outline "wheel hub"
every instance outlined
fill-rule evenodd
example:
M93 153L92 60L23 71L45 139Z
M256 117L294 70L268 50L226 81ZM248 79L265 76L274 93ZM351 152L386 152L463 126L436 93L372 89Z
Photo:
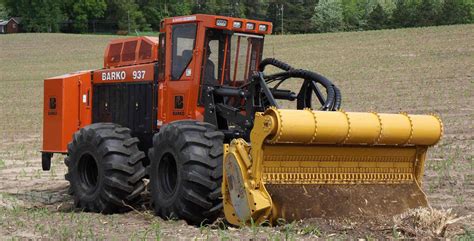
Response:
M167 196L168 196L172 195L175 191L177 184L178 174L176 161L174 157L171 153L166 153L162 158L162 159L158 168L158 172L160 175L160 181L159 183L161 191Z
M80 158L78 166L79 172L79 177L81 181L81 186L85 191L89 193L93 192L97 188L98 180L98 168L97 163L93 156L89 154L85 154Z

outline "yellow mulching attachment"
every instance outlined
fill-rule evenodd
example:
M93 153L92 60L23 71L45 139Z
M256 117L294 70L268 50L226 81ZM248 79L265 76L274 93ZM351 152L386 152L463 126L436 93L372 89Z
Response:
M426 197L419 186L424 172L424 163L428 147L437 143L442 136L443 126L438 117L429 115L385 114L335 111L331 112L304 110L291 110L271 108L264 113L257 113L250 139L251 145L242 139L234 139L230 144L225 146L224 163L224 177L222 189L226 219L231 223L237 225L244 225L252 221L257 223L268 222L272 223L280 219L288 221L314 217L336 217L392 215L401 213L407 209L427 205Z

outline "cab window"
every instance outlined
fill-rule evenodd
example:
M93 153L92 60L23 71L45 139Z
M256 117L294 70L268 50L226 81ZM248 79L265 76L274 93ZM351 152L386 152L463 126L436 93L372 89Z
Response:
M238 87L247 83L254 72L256 71L262 56L263 36L259 35L236 33L230 33L214 29L207 29L204 47L204 51L201 69L201 86L199 103L203 104L201 97L208 86L217 86L222 85Z
M195 47L196 27L197 27L195 23L191 23L187 24L177 24L172 27L172 50L173 48L172 57L172 67L171 74L172 80L179 80L192 60L194 47Z

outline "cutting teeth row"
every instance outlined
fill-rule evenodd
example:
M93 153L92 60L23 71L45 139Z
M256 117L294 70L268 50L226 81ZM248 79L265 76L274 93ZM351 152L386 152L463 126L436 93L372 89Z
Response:
M409 183L413 182L414 178L413 174L409 173L290 173L292 174L284 173L285 174L266 173L263 177L264 182L267 184L357 184L355 183L366 184L391 183L395 184L400 183Z

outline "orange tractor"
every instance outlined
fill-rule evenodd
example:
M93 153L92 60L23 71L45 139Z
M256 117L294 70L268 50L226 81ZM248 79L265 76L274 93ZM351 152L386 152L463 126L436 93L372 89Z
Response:
M77 207L86 211L108 213L118 212L139 201L149 179L148 186L156 213L163 218L181 218L192 224L213 221L224 211L227 220L234 225L244 225L250 222L273 222L280 218L292 220L315 216L372 215L378 212L397 213L407 208L428 205L420 187L427 148L440 140L443 126L437 116L427 115L361 113L341 111L341 92L331 81L316 72L298 69L275 59L262 59L264 37L272 31L272 23L245 19L199 14L165 19L162 23L159 38L138 37L113 40L105 50L104 68L91 71L82 71L47 79L44 83L44 118L42 160L43 170L49 170L53 153L65 154L68 171L65 177L70 183L70 191ZM297 92L283 88L284 82L293 79L302 80ZM296 103L294 110L280 108L282 102ZM277 70L270 74L263 71L269 66Z

